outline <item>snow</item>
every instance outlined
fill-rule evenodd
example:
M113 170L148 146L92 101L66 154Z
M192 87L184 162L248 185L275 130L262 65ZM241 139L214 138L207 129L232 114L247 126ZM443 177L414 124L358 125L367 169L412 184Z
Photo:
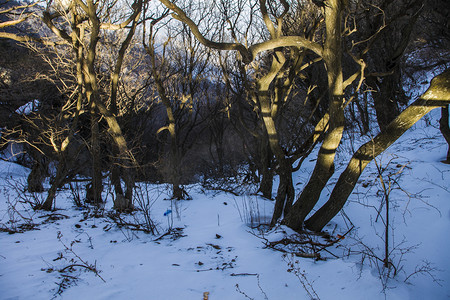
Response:
M328 250L338 258L324 251L325 261L290 256L266 247L266 241L275 241L294 234L290 229L280 226L270 230L265 227L254 228L258 221L269 222L274 203L254 195L235 196L227 193L203 191L199 185L189 186L189 193L194 200L178 201L166 200L168 191L165 185L146 185L151 194L151 215L159 231L154 235L117 226L106 214L111 211L111 200L106 204L104 216L94 217L94 207L79 209L72 204L70 191L64 190L58 194L54 216L60 217L52 220L47 212L34 212L25 204L17 203L17 192L24 183L29 169L0 160L0 228L11 228L27 222L38 224L35 229L13 234L0 231L0 299L202 299L204 291L209 293L209 299L308 299L312 297L323 299L448 299L450 295L450 265L448 231L450 223L450 166L442 163L447 150L445 142L435 127L418 125L387 150L378 161L386 169L384 179L388 180L387 174L397 172L401 166L406 165L401 174L390 178L397 179L402 190L394 189L390 195L391 211L390 249L397 247L391 258L399 267L398 275L386 281L380 280L380 263L363 256L360 252L368 246L381 259L384 254L384 226L380 218L375 222L381 199L378 175L373 161L365 170L358 185L344 209L326 228L333 237L347 233L351 221L355 227L345 238ZM294 176L298 193L311 172L314 162L306 161L303 168ZM71 272L56 272L73 263L82 264L82 260L88 265L95 265L99 276L83 267L77 267ZM336 173L341 173L351 155L344 148ZM419 266L428 266L431 276L423 272L407 278ZM58 295L58 289L65 275L68 279L65 289ZM126 220L142 220L142 213L136 212ZM331 188L322 194L321 203L325 201ZM173 233L165 235L170 228Z

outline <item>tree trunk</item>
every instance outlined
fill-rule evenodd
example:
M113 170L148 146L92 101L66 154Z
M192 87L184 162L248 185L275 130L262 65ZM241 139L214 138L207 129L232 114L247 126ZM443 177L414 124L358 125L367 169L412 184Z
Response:
M366 134L370 131L370 120L368 104L367 93L363 93L362 98L363 99L358 99L351 104L355 106L356 106L360 120L362 128L359 130L361 130L361 134L365 135ZM360 101L364 102L361 105ZM357 119L356 115L354 119Z
M450 69L433 79L429 88L423 95L406 109L379 134L371 141L361 146L353 156L346 169L341 175L332 192L328 201L309 219L305 223L307 228L314 231L321 231L326 224L341 210L354 188L359 178L367 164L385 150L393 143L413 125L425 115L433 109L441 107L450 103Z
M55 197L56 197L57 189L60 188L64 181L66 174L66 162L65 160L64 153L62 153L59 158L57 168L56 174L52 184L47 194L47 197L44 203L39 208L44 210L51 211L52 210Z
M273 179L272 160L273 156L268 139L267 133L263 132L260 139L260 158L261 162L260 167L261 180L259 190L266 199L272 199Z
M43 182L46 176L47 171L47 167L44 161L45 159L46 158L42 155L38 154L36 155L32 155L34 156L34 160L32 169L28 177L27 178L27 188L28 192L37 192L39 193L44 191L43 184Z
M100 98L99 91L95 69L96 47L99 39L100 27L100 23L96 9L97 7L92 0L88 1L88 14L91 25L90 43L88 48L85 62L83 65L83 71L85 75L85 85L88 101L93 103L107 123L109 128L109 132L117 147L121 158L121 163L123 163L127 166L131 164L136 163L132 153L128 150L128 146L119 124L115 115L105 107ZM133 183L130 176L125 176L124 178L127 189L125 193L125 199L115 199L121 202L118 206L119 206L121 210L132 210L132 195Z
M334 161L336 150L340 143L343 133L345 120L344 115L343 100L343 80L341 60L342 47L341 46L341 11L342 9L340 0L330 0L325 8L326 26L326 39L324 47L324 59L327 67L328 85L330 96L330 116L329 129L320 148L316 165L308 183L284 220L284 224L296 230L301 230L304 220L319 199L321 193L334 172Z
M169 132L170 157L169 160L170 162L169 179L172 184L172 198L179 200L184 199L183 190L180 186L180 156L178 148L178 142L175 120L171 104L169 99L166 95L159 73L156 72L156 66L154 67L155 73L155 80L157 87L158 92L163 103L166 109L166 113L168 118L169 123L167 129Z
M171 155L170 160L170 180L172 184L172 199L180 200L184 198L184 191L180 185L180 179L181 175L180 168L181 167L180 156L178 148L177 137L175 129L175 120L169 124L170 140L170 151ZM172 111L170 107L170 111Z
M95 106L92 102L91 113L91 150L90 148L92 163L92 175L91 182L88 186L86 190L86 202L93 204L98 205L102 202L101 194L103 189L102 178L100 146L100 137L98 121L99 123L99 117L96 113Z
M292 167L286 158L282 163L278 169L279 181L279 187L278 185L276 200L273 214L271 222L271 226L275 226L277 222L281 217L284 212L284 216L288 215L295 197L295 192L293 184L292 175Z
M110 175L112 185L114 186L114 189L117 197L118 194L122 195L124 194L123 191L121 183L120 175L120 171L118 166L113 162L113 164L111 167L111 177Z
M446 159L446 163L450 163L450 137L449 118L449 105L442 107L441 112L440 126L440 130L445 139L448 144L448 150Z
M86 96L90 108L91 118L91 146L90 150L92 159L92 176L91 183L86 190L86 201L95 204L101 203L101 193L103 189L102 180L100 154L99 117L97 113L98 106L96 105L100 102L99 95L99 89L97 83L97 78L95 70L96 48L99 39L100 27L100 22L96 13L96 6L92 1L88 1L87 9L88 8L87 14L91 23L91 31L89 47L88 48L85 61L83 65L84 69L84 81Z
M178 183L173 183L172 186L172 199L176 200L180 200L184 199L184 192L183 190Z
M121 154L121 149L116 145L112 145L113 149L113 153L111 171L111 179L116 195L116 199L123 197L125 198L119 206L121 211L123 205L125 209L132 209L132 193L134 185L134 181L131 176L130 171L127 167L130 163L126 160L129 159L127 151ZM111 76L111 80L110 111L112 116L117 116L117 96L119 84L119 78L126 51L128 48L135 33L142 7L142 1L138 1L133 4L134 12L132 16L133 20L132 24L125 40L123 41L119 50L113 74ZM121 177L124 179L126 190L124 195L121 183ZM126 166L122 167L119 164Z
M169 180L172 185L172 199L177 199L179 200L184 198L184 190L180 186L180 167L181 161L180 152L178 149L178 140L176 127L176 123L171 102L166 93L161 75L157 68L156 61L156 56L153 37L150 33L149 44L146 48L147 53L149 54L152 66L152 70L158 94L166 110L166 115L168 119L168 125L158 131L167 129L169 132L169 137L170 155L169 162L170 160Z
M95 70L96 54L96 47L100 38L100 29L101 25L98 15L99 3L92 0L88 0L84 2L71 3L71 13L72 31L70 34L60 28L53 23L53 19L60 15L51 13L47 10L43 12L43 21L58 37L71 43L76 54L77 81L80 95L82 93L86 95L89 105L95 105L96 109L108 123L109 131L119 151L121 163L127 167L132 164L137 165L132 153L128 149L126 141L116 117L113 113L106 108L100 97L97 75ZM123 56L134 32L141 8L142 1L137 1L133 6L134 12L128 21L133 21L132 27L126 40L122 45L119 56ZM127 189L124 196L129 198L124 201L132 209L132 194L134 183L132 176L125 176L125 184ZM117 91L118 75L121 65L121 58L119 58L112 80L112 98ZM83 45L85 31L89 33L89 42ZM77 109L81 109L81 101L77 105ZM86 22L86 16L88 19L86 26L80 24Z
M273 227L281 216L283 210L288 211L294 199L289 199L290 196L294 197L292 193L294 189L292 179L292 167L289 163L289 161L286 157L284 152L279 143L279 139L278 134L273 117L272 118L270 103L270 98L267 88L260 86L258 90L258 96L264 123L269 139L269 143L271 150L275 155L279 168L279 184L274 211L271 223Z
M381 131L383 131L389 123L397 117L399 113L399 108L397 102L393 96L395 89L393 81L396 80L392 77L395 75L393 75L382 77L383 82L378 82L378 79L375 77L368 77L367 81L374 90L371 94L374 102L374 107L376 114L377 122Z
M272 103L271 94L269 90L270 85L278 76L286 61L285 57L280 51L276 51L274 55L273 55L271 67L268 73L257 80L257 101L259 104L264 125L265 130L268 138L268 144L270 145L270 149L275 157L278 165L279 183L274 210L271 223L273 227L282 215L283 209L286 213L290 208L292 204L294 195L293 191L294 191L292 179L292 168L290 162L280 144L279 134L276 127L275 120L278 110L278 103Z

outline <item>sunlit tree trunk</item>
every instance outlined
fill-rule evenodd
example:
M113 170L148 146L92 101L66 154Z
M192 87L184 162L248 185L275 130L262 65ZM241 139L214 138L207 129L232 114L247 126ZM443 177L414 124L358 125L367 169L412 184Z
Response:
M341 175L332 192L329 199L306 223L306 227L311 230L320 231L343 207L354 188L359 178L367 164L390 146L413 125L429 112L436 108L442 107L450 103L450 69L442 74L433 79L429 88L423 95L406 109L395 119L379 134L372 140L359 148L350 161L346 169Z
M71 9L70 16L72 24L72 32L71 36L68 35L56 30L54 30L57 35L70 43L76 55L76 74L78 94L76 105L75 117L72 122L70 131L68 136L67 136L59 147L53 141L52 144L57 155L58 159L56 174L45 200L41 207L44 210L51 210L56 196L57 190L59 188L63 185L67 174L67 150L70 144L78 124L80 112L82 108L83 94L83 75L82 70L83 50L81 44L80 44L84 37L84 31L78 27L80 21L80 17L77 12L75 5ZM50 17L50 15L44 12L43 22L50 28L55 28Z
M86 55L86 59L84 65L84 77L86 81L85 87L87 99L90 107L91 127L91 141L92 173L91 185L87 189L87 200L95 204L101 203L101 194L103 189L100 150L100 145L99 118L97 110L97 104L99 101L99 88L98 88L95 68L96 52L97 44L99 40L100 28L100 22L97 15L96 6L92 1L87 1L87 12L91 25L90 40Z
M342 54L341 39L341 23L342 5L341 0L328 0L325 10L326 26L326 38L323 55L326 64L328 79L328 85L330 97L330 105L329 109L330 113L329 129L320 148L315 167L309 181L285 218L283 222L288 226L297 230L302 228L304 220L317 202L323 189L334 172L334 158L342 137L345 121L344 117L343 98L343 82L341 58Z
M137 167L136 163L128 152L128 148L121 150L117 144L118 143L113 143L112 148L113 158L112 156L111 175L111 183L113 184L116 195L116 199L124 198L126 203L124 209L131 209L132 198L132 194L134 187L134 179L132 175L132 169ZM135 2L135 10L132 16L133 20L127 35L120 48L115 63L114 71L111 76L110 111L112 116L117 116L117 98L119 83L119 79L126 51L130 45L136 30L140 16L143 2L140 0ZM122 188L121 179L123 179L125 186L125 194Z
M285 59L279 51L273 56L271 68L268 73L264 76L258 79L256 83L257 89L257 102L259 103L261 114L271 150L275 157L278 165L277 172L279 176L279 185L277 191L275 206L273 215L271 225L275 225L275 224L281 216L284 210L285 214L289 211L295 195L292 178L292 167L289 161L286 157L285 153L280 144L279 134L276 127L275 121L276 111L275 106L279 104L273 104L270 91L269 90L271 83L274 81L285 62Z

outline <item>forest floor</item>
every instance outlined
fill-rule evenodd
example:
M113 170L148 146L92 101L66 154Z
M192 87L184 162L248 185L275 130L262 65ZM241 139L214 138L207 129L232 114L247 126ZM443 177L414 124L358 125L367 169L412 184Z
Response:
M111 192L105 191L106 205L101 210L89 206L77 207L74 203L78 189L59 191L54 212L33 211L27 202L42 199L45 195L22 193L29 169L0 160L0 299L203 299L205 293L214 299L450 299L450 244L448 232L450 228L450 165L441 162L445 157L447 147L436 126L424 126L423 122L406 134L365 170L358 185L344 209L326 228L329 236L299 235L282 226L269 229L265 224L270 221L274 202L248 192L240 197L226 192L205 190L200 184L185 187L193 200L170 201L167 185L140 185L141 210L129 215L117 215L111 210ZM386 184L391 183L388 250L391 268L382 266L385 255L385 194L381 186L377 166L383 169L382 177ZM329 188L322 193L322 204L349 158L351 147L343 144L337 159L339 163ZM294 177L298 194L313 168L314 161L308 161ZM154 228L153 234L142 230Z

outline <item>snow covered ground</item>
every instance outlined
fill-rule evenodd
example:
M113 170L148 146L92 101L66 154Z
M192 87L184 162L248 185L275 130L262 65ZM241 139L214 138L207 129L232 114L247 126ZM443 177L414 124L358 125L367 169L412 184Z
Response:
M333 240L353 228L341 241L321 252L326 261L297 257L266 247L267 243L295 234L282 226L268 231L266 227L252 228L258 221L267 222L271 216L274 203L251 194L239 197L222 192L203 191L199 184L188 187L192 200L174 202L167 200L166 186L147 186L150 192L151 216L159 232L152 235L125 227L119 228L106 214L110 212L111 200L106 204L104 216L95 217L94 208L75 208L70 190L62 191L58 194L55 213L35 212L17 201L17 191L25 181L29 170L0 160L0 228L23 229L23 233L0 232L0 299L202 299L206 291L211 299L450 299L450 245L448 232L450 223L450 166L442 163L447 150L445 142L436 128L419 126L406 134L377 160L380 167L387 168L383 175L386 183L391 182L394 189L390 194L390 216L389 245L390 257L397 271L397 276L385 280L383 263L375 257L384 258L384 205L379 216L377 212L383 200L376 164L370 163L343 212L326 228ZM297 193L310 174L314 162L308 162L294 177ZM349 157L344 146L339 158L338 176ZM124 220L145 222L142 213L136 212ZM24 230L36 223L34 230ZM323 202L327 197L326 191L322 194Z

